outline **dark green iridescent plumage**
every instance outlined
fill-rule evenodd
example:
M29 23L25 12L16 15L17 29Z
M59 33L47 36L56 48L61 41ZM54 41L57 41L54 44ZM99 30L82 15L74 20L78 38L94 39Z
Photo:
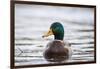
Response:
M57 22L56 22L52 24L50 28L51 29L52 29L54 36L55 39L59 40L63 40L64 36L64 29L61 23Z

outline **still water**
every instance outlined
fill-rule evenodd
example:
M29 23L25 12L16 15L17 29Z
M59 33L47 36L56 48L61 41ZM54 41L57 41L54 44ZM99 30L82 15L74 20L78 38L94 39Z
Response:
M72 62L83 62L94 61L94 22L93 24L94 18L93 20L94 15L93 8L81 8L75 7L77 8L69 7L62 7L54 6L56 7L51 6L33 5L20 4L16 4L15 7L15 65L29 65L34 64L32 65L41 64L50 64L50 62L48 62L44 59L43 55L43 51L44 51L47 44L49 42L53 40L53 36L48 37L46 38L42 38L42 35L49 30L50 25L54 22L61 22L63 24L65 31L64 41L67 42L69 42L71 45L73 53L72 52L72 57L67 61L66 61L67 63Z

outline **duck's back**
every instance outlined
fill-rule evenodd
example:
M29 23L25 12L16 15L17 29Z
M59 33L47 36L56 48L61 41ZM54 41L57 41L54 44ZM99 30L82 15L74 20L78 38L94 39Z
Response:
M64 60L68 59L69 52L67 48L65 48L65 44L62 42L58 40L50 42L47 46L47 48L44 53L44 56L47 61L51 61L56 62L64 61Z

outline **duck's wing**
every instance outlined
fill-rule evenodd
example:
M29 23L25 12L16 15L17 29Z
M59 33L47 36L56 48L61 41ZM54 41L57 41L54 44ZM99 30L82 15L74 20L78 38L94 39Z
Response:
M72 53L72 48L70 43L66 42L64 42L64 47L68 49L69 53L69 59L71 59Z

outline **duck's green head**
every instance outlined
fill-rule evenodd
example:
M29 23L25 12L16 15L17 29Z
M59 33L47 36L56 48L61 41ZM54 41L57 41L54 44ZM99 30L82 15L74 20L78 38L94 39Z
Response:
M43 37L47 37L51 35L54 35L54 38L58 40L63 40L64 36L64 29L62 24L58 22L54 22L50 27L50 30L44 35L43 36Z

